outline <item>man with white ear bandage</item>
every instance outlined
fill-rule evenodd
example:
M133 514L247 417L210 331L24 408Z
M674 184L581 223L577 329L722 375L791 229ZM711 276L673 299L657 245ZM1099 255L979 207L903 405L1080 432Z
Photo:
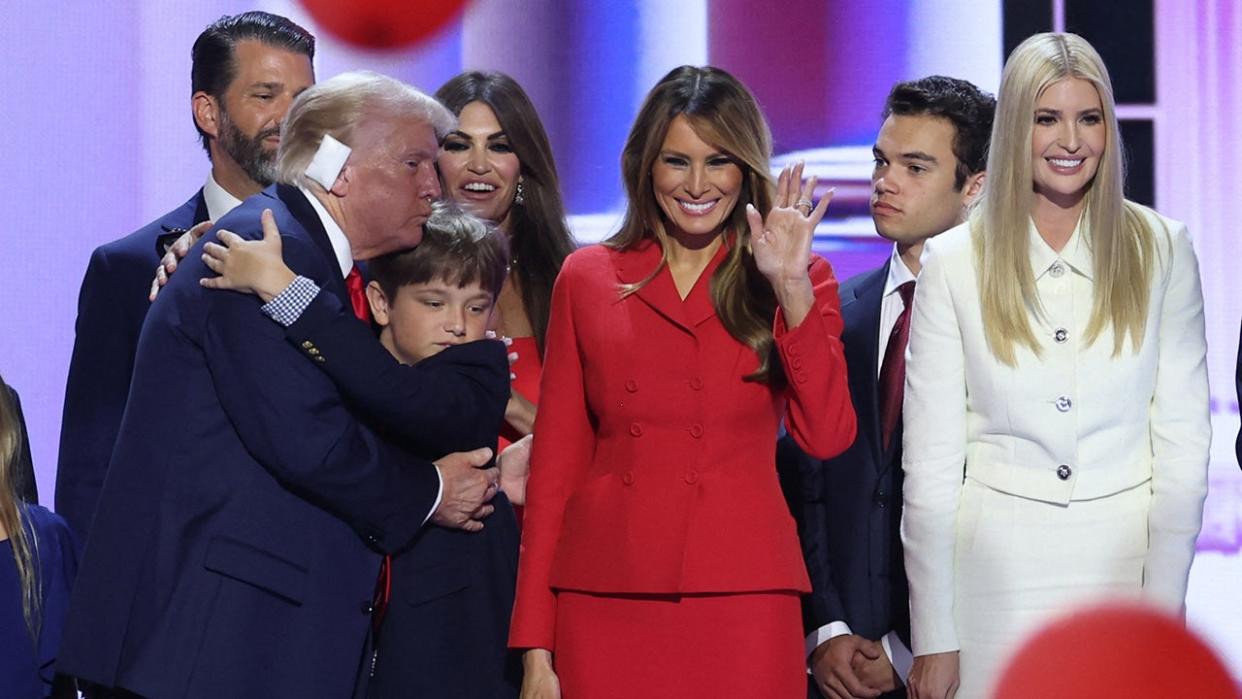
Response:
M72 600L58 669L98 684L149 697L350 696L363 674L381 555L407 547L427 521L472 530L490 512L499 474L479 467L492 457L489 449L449 455L433 464L415 459L362 426L319 364L350 361L307 342L296 346L250 295L205 290L199 281L210 273L197 254L191 254L151 308L140 340L130 400ZM452 116L434 100L400 81L370 73L348 73L306 90L291 106L282 134L276 185L250 198L217 224L247 239L260 238L265 228L279 226L287 266L351 309L355 261L416 245L439 189L434 165L439 138L453 126Z

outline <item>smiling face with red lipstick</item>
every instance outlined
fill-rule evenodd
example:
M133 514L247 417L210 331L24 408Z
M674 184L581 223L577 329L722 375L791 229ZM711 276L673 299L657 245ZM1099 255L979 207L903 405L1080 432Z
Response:
M1051 84L1039 95L1035 106L1031 145L1033 181L1036 197L1064 209L1079 207L1096 173L1107 144L1107 128L1100 94L1092 82L1070 76Z
M520 175L521 164L504 130L492 109L483 102L476 101L468 104L461 110L457 127L444 138L438 162L445 194L478 216L495 222L501 230L507 231Z
M737 204L743 183L743 171L731 156L703 140L695 131L686 115L679 115L671 121L661 149L652 168L652 181L656 201L664 215L667 234L675 237L708 235L714 236L720 233Z

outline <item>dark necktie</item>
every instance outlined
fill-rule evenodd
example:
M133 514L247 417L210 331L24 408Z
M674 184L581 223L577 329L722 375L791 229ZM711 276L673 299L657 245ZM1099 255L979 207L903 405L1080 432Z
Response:
M345 278L345 282L352 309L356 317L369 325L372 319L365 291L365 283L358 267L355 263Z
M879 392L883 451L888 452L895 432L900 421L904 394L905 364L905 352L909 336L909 328L915 282L909 281L897 287L905 306L894 325L887 344L879 377Z

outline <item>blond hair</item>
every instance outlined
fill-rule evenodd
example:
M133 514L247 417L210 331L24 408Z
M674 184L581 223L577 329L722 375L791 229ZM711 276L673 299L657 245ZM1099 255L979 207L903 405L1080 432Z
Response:
M42 596L41 581L38 575L38 545L32 531L27 530L14 487L14 472L22 446L21 428L18 423L16 410L9 394L10 390L0 376L0 526L8 536L18 575L23 615L33 643L37 641L41 624L40 601Z
M1041 348L1032 328L1030 315L1043 315L1029 258L1030 219L1034 204L1031 146L1036 101L1050 85L1068 78L1088 81L1096 88L1102 104L1107 141L1095 176L1088 185L1080 227L1093 254L1094 303L1084 340L1090 345L1110 327L1113 332L1113 355L1121 354L1127 335L1136 351L1141 344L1145 328L1153 269L1153 232L1137 206L1125 200L1123 152L1110 77L1099 55L1083 37L1067 33L1042 33L1026 39L1010 55L1004 66L987 167L988 179L980 204L971 219L985 335L993 356L1009 366L1017 365L1016 347L1026 347L1039 357Z
M683 115L700 139L732 157L743 171L742 191L724 226L725 242L731 246L727 257L711 278L711 296L716 313L731 336L750 347L757 355L761 366L746 379L770 383L783 381L778 362L772 360L774 345L771 322L776 310L775 294L766 280L758 271L751 250L745 207L748 202L765 215L772 207L774 187L769 171L769 159L772 148L770 130L753 96L741 82L720 68L680 66L662 78L647 96L631 129L622 153L622 173L628 197L627 208L620 231L605 242L617 250L631 248L647 237L654 237L662 249L661 263L642 281L622 287L622 296L632 294L650 281L667 264L669 239L653 189L652 170L672 120Z
M426 121L433 129L438 143L456 125L456 118L438 101L409 85L393 78L369 71L355 71L344 73L310 87L295 99L282 126L281 143L277 159L277 180L286 184L319 187L304 175L326 134L349 146L356 146L356 133L371 118L417 118Z

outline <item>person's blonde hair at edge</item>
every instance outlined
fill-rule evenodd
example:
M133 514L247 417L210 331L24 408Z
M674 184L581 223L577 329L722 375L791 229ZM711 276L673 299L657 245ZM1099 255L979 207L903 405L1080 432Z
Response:
M1029 257L1029 229L1034 202L1031 146L1036 102L1049 85L1071 77L1091 82L1100 96L1106 129L1106 144L1095 176L1088 185L1080 226L1093 255L1094 305L1084 339L1089 346L1106 330L1112 328L1114 357L1120 354L1128 335L1136 352L1144 336L1153 267L1153 232L1137 205L1125 200L1123 190L1125 174L1122 147L1110 77L1099 55L1085 39L1072 33L1042 33L1026 39L1010 54L1003 71L987 166L988 177L981 200L972 215L970 226L974 244L985 335L993 355L1005 365L1016 366L1018 345L1027 348L1038 357L1042 353L1029 319L1043 314Z
M724 225L724 242L731 247L727 257L713 275L710 288L714 309L728 333L755 352L761 365L747 380L776 385L784 380L778 362L773 362L772 320L776 310L775 294L766 279L758 271L751 251L745 207L749 202L764 216L771 209L775 187L768 170L772 144L770 130L753 96L742 83L725 71L714 67L681 66L668 73L648 94L629 133L622 155L622 173L629 200L620 230L604 243L616 249L630 249L645 238L653 236L662 248L661 263L646 278L621 288L623 298L644 287L667 263L668 235L653 191L652 170L673 119L683 114L699 138L732 157L743 172L743 185L737 202Z
M33 643L38 637L41 623L40 614L41 586L37 570L37 541L29 534L23 522L14 485L14 470L21 447L21 431L17 423L16 411L10 398L8 388L0 376L0 526L8 537L15 561L21 594L23 615Z

